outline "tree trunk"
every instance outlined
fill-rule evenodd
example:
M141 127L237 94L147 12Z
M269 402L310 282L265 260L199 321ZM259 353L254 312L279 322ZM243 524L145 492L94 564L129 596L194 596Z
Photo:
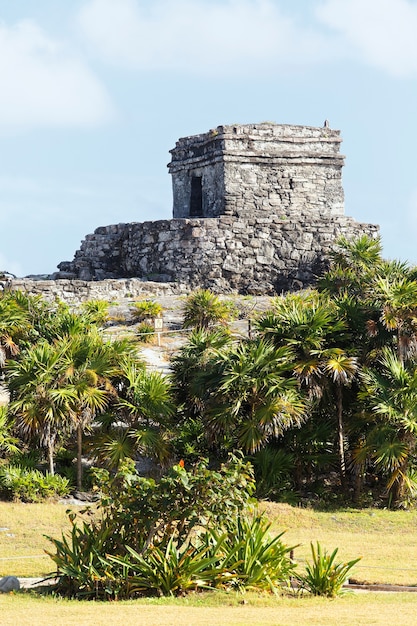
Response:
M49 469L49 473L53 476L55 472L54 471L54 447L55 437L52 436L51 431L50 423L48 421L47 428L47 435L46 439L47 443L47 449Z
M340 475L341 483L344 490L346 486L346 466L344 450L344 435L343 412L343 407L342 386L337 384L336 389L336 404L337 408L338 428L338 449L339 453Z
M53 453L54 451L53 444L50 438L48 438L48 455L49 473L53 476L55 472L54 471L54 457Z
M80 492L82 489L82 427L81 423L79 423L76 430L77 434L77 488Z

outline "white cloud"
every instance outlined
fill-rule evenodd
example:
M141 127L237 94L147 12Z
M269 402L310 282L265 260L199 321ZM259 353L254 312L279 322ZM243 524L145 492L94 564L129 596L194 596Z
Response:
M242 74L249 70L269 71L273 68L283 70L335 62L345 59L376 67L396 77L414 76L417 72L417 2L413 0L311 0L311 13L296 10L283 0L138 0L88 0L79 12L78 23L82 35L96 53L108 62L117 66L148 71L161 70L172 70L224 76L231 72Z
M324 41L322 36L306 28L281 11L273 0L155 0L151 3L145 0L91 0L80 11L78 22L82 35L99 55L114 65L143 70L175 70L205 74L223 75L231 71L242 73L248 70L278 67L291 67L308 64L328 56L329 37Z
M0 130L36 127L95 126L111 119L113 112L109 97L101 84L88 67L67 47L48 38L34 21L23 20L11 28L0 22Z
M325 0L317 6L316 15L322 23L341 34L344 39L346 52L355 56L360 61L385 71L395 77L412 77L417 75L417 2L408 0Z

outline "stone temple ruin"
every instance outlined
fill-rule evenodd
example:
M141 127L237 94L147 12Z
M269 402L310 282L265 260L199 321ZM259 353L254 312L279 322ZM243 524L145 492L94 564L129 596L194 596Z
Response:
M191 287L205 287L217 292L270 293L299 289L313 284L317 275L325 267L329 252L340 235L352 238L364 233L374 237L378 232L378 226L358 223L344 214L344 196L342 184L342 169L345 158L340 154L341 132L329 128L327 122L323 128L268 123L220 126L206 133L180 139L171 151L172 158L168 166L173 186L173 219L138 223L128 223L101 227L84 239L72 262L61 262L54 279L78 279L90 281L134 277L149 281L181 283Z

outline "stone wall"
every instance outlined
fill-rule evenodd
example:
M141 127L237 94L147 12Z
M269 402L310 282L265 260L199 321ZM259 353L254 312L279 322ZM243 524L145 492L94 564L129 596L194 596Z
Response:
M34 296L40 295L47 300L52 302L57 298L69 304L75 304L90 300L118 301L125 299L151 298L160 296L183 295L189 293L190 287L176 283L157 283L133 278L129 279L109 279L101 281L88 281L67 279L53 280L44 279L36 280L23 278L4 281L0 281L0 292L4 289L19 290Z
M173 218L190 217L190 198L193 179L200 178L202 190L202 217L213 217L227 215L251 217L255 214L266 216L283 213L309 218L333 215L344 215L344 196L341 180L344 157L339 153L341 141L340 131L325 127L321 128L264 123L232 126L220 126L208 133L180 139L171 153L172 159L168 166L172 176L173 190Z
M373 236L378 234L378 226L358 223L344 215L344 199L341 176L344 157L339 153L341 140L339 131L330 129L327 124L321 128L264 123L247 125L223 126L204 134L180 139L173 150L169 169L173 179L174 219L154 222L120 224L102 227L86 237L72 262L62 262L54 278L93 281L131 277L165 283L176 283L191 288L204 287L220 293L269 294L303 288L313 284L326 265L329 252L340 234L352 239L364 233Z
M337 218L299 220L276 216L247 219L223 216L219 218L193 219L176 219L164 221L122 224L98 228L93 234L87 236L72 263L61 263L59 277L77 278L88 281L109 278L133 277L160 282L175 282L194 288L201 286L220 293L234 292L243 293L272 293L303 288L314 283L316 277L325 267L328 253L341 233L350 239L364 233L374 236L378 233L378 226L357 223L351 218L342 216Z

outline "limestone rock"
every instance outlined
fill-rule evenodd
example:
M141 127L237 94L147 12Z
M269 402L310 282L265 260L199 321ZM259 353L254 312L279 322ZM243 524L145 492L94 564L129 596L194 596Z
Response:
M17 577L13 576L7 576L0 579L0 592L4 593L8 593L12 591L16 591L20 589L20 583Z

